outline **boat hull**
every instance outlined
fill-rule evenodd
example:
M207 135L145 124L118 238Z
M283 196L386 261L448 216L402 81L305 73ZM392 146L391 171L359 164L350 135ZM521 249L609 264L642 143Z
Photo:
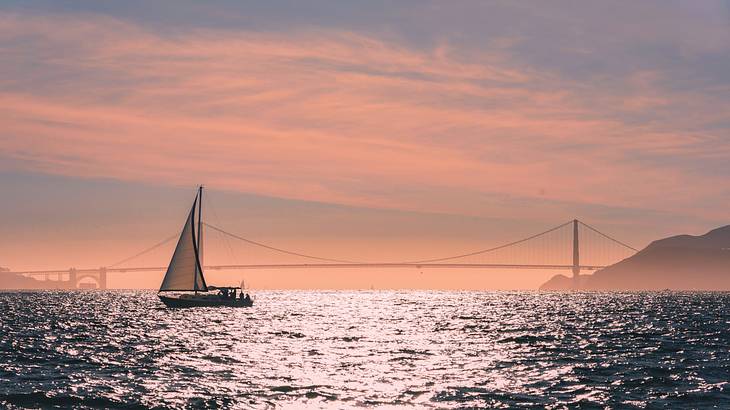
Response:
M220 298L213 296L200 297L184 295L182 296L170 296L158 295L159 299L169 308L211 307L249 307L253 306L253 300L229 299Z

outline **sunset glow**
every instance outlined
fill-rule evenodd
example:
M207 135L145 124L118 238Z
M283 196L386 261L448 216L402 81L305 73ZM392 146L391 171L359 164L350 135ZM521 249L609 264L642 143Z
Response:
M678 4L643 3L627 9L595 4L559 9L544 4L536 6L434 3L426 7L397 6L386 24L343 5L338 18L293 15L274 5L251 11L235 6L184 5L174 15L137 13L112 5L87 8L30 7L12 3L0 8L0 128L0 163L8 212L19 215L8 223L1 264L27 269L51 266L100 266L175 232L180 212L158 212L149 208L168 209L197 183L238 198L241 208L227 214L223 223L258 238L317 253L351 256L364 247L385 258L391 250L420 257L492 246L579 217L606 228L638 246L671 232L704 232L727 217L730 102L728 98L728 10L722 3ZM113 214L88 210L102 196L141 195L154 185L169 193L146 202L149 216L118 207ZM28 203L44 199L33 193L51 185L72 189L76 199L59 199L88 217L69 223L58 209L28 210ZM320 224L314 233L305 218L327 218L325 209L335 209L347 233ZM527 27L513 28L499 19L520 12ZM53 222L55 229L27 230L37 217ZM256 13L279 16L270 24L257 24ZM369 235L373 223L383 225L383 236ZM144 230L129 231L138 219L146 219ZM119 181L115 188L97 186L103 180ZM425 22L435 25L430 33L418 32ZM420 223L435 218L442 221L413 230ZM68 247L56 246L60 231ZM43 260L29 258L42 248ZM102 250L87 251L103 240Z
M4 0L0 5L0 408L269 409L509 409L615 408L730 409L730 0L507 1L503 0L123 0Z

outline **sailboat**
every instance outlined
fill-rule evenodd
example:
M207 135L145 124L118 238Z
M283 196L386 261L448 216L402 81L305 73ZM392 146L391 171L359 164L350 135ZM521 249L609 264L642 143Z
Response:
M249 307L253 305L253 301L248 294L244 294L242 287L225 287L207 286L204 276L202 266L203 255L202 248L202 201L203 187L200 186L189 214L186 220L176 247L158 292L159 299L168 307L182 308L187 307ZM189 293L164 294L168 292L187 292ZM196 210L197 212L197 232L196 229Z

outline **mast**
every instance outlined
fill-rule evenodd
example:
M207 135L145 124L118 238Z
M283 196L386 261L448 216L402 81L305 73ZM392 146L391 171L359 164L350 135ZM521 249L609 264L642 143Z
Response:
M202 238L203 240L202 233L202 194L203 186L200 184L198 194L198 228L197 237L198 249L198 253L201 269L203 265L203 253Z

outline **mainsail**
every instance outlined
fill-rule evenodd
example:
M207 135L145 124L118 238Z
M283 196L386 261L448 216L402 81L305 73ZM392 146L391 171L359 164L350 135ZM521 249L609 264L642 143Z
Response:
M202 271L200 254L195 231L195 216L196 206L200 207L201 192L199 191L185 224L165 276L160 287L159 291L208 291Z

